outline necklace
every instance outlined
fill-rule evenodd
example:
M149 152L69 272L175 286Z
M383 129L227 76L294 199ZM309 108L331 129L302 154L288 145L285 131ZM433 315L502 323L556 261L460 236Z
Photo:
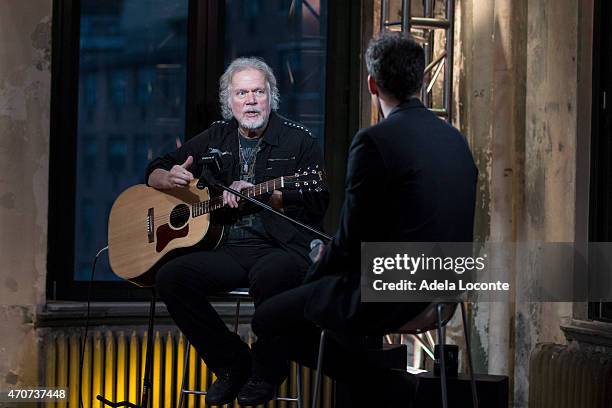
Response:
M256 156L259 151L261 142L263 138L259 137L256 146L252 147L243 146L243 136L239 134L239 149L240 161L243 167L242 171L244 175L252 176L254 171L254 165L256 161Z

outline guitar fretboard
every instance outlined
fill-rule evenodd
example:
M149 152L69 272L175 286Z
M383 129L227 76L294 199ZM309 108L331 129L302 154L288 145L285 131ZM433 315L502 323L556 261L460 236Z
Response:
M284 185L292 176L281 177L261 183L245 189L240 192L249 197L256 197L264 194L269 193L284 187ZM223 198L221 195L208 200L191 205L192 216L195 217L203 215L224 207Z

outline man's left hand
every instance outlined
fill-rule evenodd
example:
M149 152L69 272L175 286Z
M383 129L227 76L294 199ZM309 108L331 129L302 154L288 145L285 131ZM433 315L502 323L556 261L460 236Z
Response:
M313 263L320 261L326 249L326 245L324 244L322 244L317 247L317 251L312 260L313 260Z

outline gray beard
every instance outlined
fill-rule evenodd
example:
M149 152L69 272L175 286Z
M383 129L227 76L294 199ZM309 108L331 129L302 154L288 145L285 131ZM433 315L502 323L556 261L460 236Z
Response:
M268 118L266 117L262 117L260 121L247 123L243 122L239 122L240 127L245 128L243 129L256 130L261 129L265 124Z

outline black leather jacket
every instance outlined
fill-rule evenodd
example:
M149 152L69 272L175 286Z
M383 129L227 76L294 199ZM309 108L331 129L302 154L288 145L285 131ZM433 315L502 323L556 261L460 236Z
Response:
M257 157L255 167L255 184L279 177L291 175L297 171L316 166L323 170L323 157L318 140L303 126L272 112ZM151 172L158 168L169 170L176 164L181 164L191 155L194 159L194 163L188 170L197 178L203 170L199 160L207 151L211 147L232 153L232 180L240 180L239 158L238 125L236 119L230 121L219 121L214 123L206 130L189 140L175 151L153 160L146 169L145 179L147 182ZM304 189L288 188L282 190L284 213L322 231L323 218L329 202L329 194L326 184L318 184L320 191L309 191ZM270 236L282 247L297 253L308 261L308 256L310 241L316 237L310 232L266 211L262 211L262 220L264 227ZM236 215L235 211L222 210L214 219L224 223L231 222L232 214Z

